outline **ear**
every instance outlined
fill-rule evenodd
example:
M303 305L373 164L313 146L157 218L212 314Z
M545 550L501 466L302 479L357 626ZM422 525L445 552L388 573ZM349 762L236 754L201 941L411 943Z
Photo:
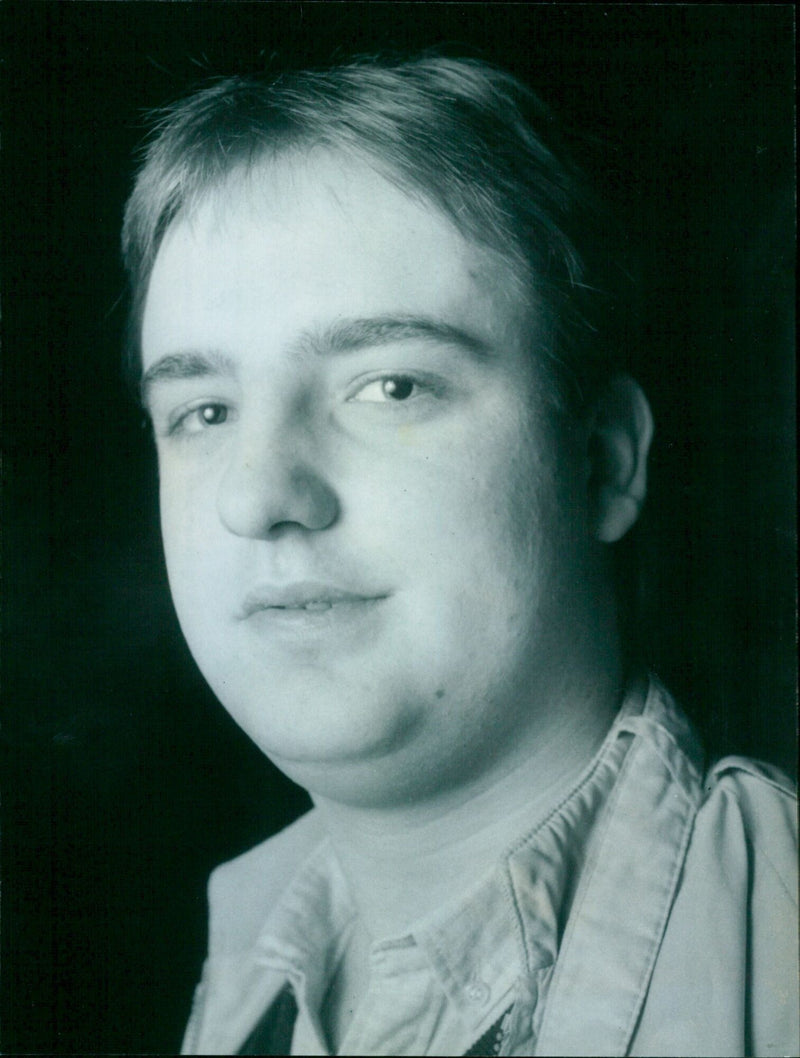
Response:
M592 431L590 436L589 451L592 466L589 484L594 534L603 543L614 543L621 539L637 520L646 495L647 485L647 459L653 432L653 418L647 398L638 384L628 375L620 374L613 377L602 391L596 405Z

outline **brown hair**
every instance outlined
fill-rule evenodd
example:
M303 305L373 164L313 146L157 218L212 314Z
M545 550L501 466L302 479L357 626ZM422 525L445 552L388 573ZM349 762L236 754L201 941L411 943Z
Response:
M596 233L602 213L562 148L553 116L535 95L511 75L480 60L425 54L410 58L372 57L321 70L294 72L267 79L234 77L217 81L160 112L125 212L122 247L132 295L128 349L128 368L138 378L140 322L149 279L160 243L169 224L233 172L283 152L323 146L367 162L389 179L440 208L465 237L496 252L509 266L509 274L552 336L545 349L536 349L553 363L558 395L574 407L588 400L608 361L609 349L598 339L600 315L608 310L608 298L592 277L589 261L597 245L608 245Z

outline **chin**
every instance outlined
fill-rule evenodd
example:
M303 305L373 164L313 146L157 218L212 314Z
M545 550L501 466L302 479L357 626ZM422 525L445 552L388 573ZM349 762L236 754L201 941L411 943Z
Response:
M324 760L286 760L277 756L271 756L272 761L288 778L308 791L314 801L325 800L356 808L389 809L408 805L419 799L420 791L417 771L406 763L406 754L355 757Z
M399 752L411 740L420 724L419 714L394 701L384 699L384 708L380 707L381 697L375 693L358 699L344 688L333 696L330 685L319 687L316 680L280 681L280 694L271 694L267 682L262 680L266 692L256 700L236 693L231 681L210 682L217 696L233 718L273 763L297 782L296 773L348 769L362 765L367 768Z

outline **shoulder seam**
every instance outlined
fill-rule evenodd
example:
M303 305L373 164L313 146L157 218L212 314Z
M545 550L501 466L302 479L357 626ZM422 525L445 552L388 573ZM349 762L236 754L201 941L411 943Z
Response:
M792 891L787 883L761 844L753 840L753 847L769 867L777 880L781 888L785 893L792 907L797 908L798 904L797 896Z
M756 761L752 761L747 758L734 756L718 759L707 771L704 782L704 786L707 792L713 788L713 783L719 780L728 772L736 772L747 775L752 778L782 794L791 801L796 801L796 792L790 779L786 776L777 777L768 773L765 766Z
M781 800L793 805L797 805L797 798L789 779L780 774L776 777L763 770L759 762L740 757L728 757L720 760L709 770L704 786L706 801L718 790L720 795L738 800L739 795L735 786L728 784L721 788L725 775L730 772L736 772L754 779L762 786L782 795ZM797 908L797 895L781 871L777 868L765 846L755 833L748 831L749 843L753 851L768 867L792 906ZM796 847L796 837L792 836Z

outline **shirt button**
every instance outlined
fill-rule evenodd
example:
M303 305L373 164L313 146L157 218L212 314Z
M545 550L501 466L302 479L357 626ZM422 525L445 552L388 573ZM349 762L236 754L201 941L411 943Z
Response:
M490 995L490 990L487 984L483 981L479 979L473 979L467 985L465 989L466 994L469 1000L476 1004L482 1004L486 1002Z

